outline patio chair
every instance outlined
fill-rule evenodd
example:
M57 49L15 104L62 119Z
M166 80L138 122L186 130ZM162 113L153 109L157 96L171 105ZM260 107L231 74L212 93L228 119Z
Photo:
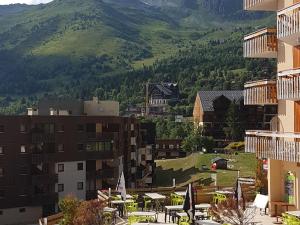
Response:
M300 219L294 216L290 215L286 213L282 213L282 220L284 225L299 225L300 223Z
M179 218L178 224L181 225L190 225L189 220L190 219L186 216Z
M138 211L138 203L132 202L128 203L125 203L126 211L129 212L133 212Z
M266 209L268 205L269 199L267 195L257 194L254 201L250 206L250 207L255 208L256 208L260 209L260 213L263 209L265 216L266 214Z

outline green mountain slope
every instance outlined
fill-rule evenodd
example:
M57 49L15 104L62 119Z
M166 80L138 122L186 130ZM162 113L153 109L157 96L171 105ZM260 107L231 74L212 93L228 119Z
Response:
M140 102L138 96L143 88L139 86L132 90L127 80L139 73L142 74L146 71L152 71L159 62L172 63L174 58L181 57L181 51L192 57L194 46L205 46L212 41L224 41L236 33L240 35L244 32L248 32L259 24L271 25L272 18L271 14L243 13L240 0L233 0L229 3L225 0L80 0L55 0L49 4L23 8L18 5L10 7L11 13L1 14L6 6L0 6L0 80L0 104L5 106L19 97L30 96L33 100L45 94L68 94L78 97L90 97L94 92L96 88L103 88L108 96L131 103ZM149 72L148 77L141 74L140 84L149 79L166 79ZM175 74L192 68L179 67L168 79L174 80L178 78ZM235 43L229 43L236 53L242 44L234 36ZM201 48L202 50L211 51L209 47ZM244 65L232 69L244 69ZM223 50L221 44L217 49ZM121 96L116 92L123 92ZM203 65L203 60L198 62Z

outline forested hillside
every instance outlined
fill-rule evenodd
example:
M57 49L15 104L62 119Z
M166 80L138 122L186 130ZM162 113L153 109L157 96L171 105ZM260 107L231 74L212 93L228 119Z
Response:
M258 24L270 25L273 15L242 12L240 1L208 0L117 0L56 0L49 4L37 6L10 9L11 13L1 15L4 6L0 6L0 113L19 113L45 95L65 95L81 98L90 98L93 94L106 99L119 99L123 110L128 104L139 104L143 102L143 85L148 81L169 81L178 82L182 93L183 101L172 109L186 115L190 114L196 91L200 89L231 89L241 88L244 81L265 76L273 76L274 64L269 60L245 60L242 56L242 35L256 29Z

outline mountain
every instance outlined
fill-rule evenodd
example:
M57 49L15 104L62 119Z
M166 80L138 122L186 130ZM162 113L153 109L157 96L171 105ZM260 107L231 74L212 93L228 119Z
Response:
M253 29L258 24L269 25L273 15L268 14L246 13L242 11L242 5L240 0L231 0L229 5L228 0L84 0L55 0L49 4L33 6L16 5L10 6L0 6L0 107L1 99L5 99L5 106L23 97L32 99L36 99L46 94L53 94L57 95L66 94L86 98L93 94L96 88L103 88L113 98L119 98L117 93L126 80L131 74L142 73L146 68L154 66L159 62L179 55L181 51L192 52L186 50L199 46L204 46L213 41L223 41L231 35L233 39L236 33L240 35ZM134 91L133 102L138 102L137 97L143 88L138 86ZM143 78L142 82L155 77L149 75ZM127 86L122 89L127 90Z

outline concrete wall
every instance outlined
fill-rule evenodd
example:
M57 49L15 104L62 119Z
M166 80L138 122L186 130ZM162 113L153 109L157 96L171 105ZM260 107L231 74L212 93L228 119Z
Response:
M59 199L63 198L68 195L72 195L78 198L78 199L85 200L86 196L86 162L84 161L75 161L71 162L64 162L56 163L55 168L56 168L56 172L58 175L58 183L57 183L55 188L58 193L59 197ZM83 190L77 190L77 182L83 182ZM64 164L64 171L62 172L58 172L58 164ZM58 192L58 186L58 184L64 184L64 190L63 192ZM78 171L77 168L77 164L79 163L83 163L83 170Z
M293 4L293 0L277 0L278 4L277 2L278 8L278 10L280 10L290 6Z
M119 116L119 102L113 101L99 101L98 98L94 97L93 100L89 101L84 101L84 112L86 115L93 116Z
M278 119L279 117L278 124L278 130L284 132L294 132L294 121L295 117L294 112L294 101L291 101L279 100L278 105Z
M281 71L293 69L293 46L287 44L282 42L283 41L278 41L278 69L279 73Z
M32 224L36 224L38 223L38 219L42 217L42 207L25 207L18 208L0 209L1 212L2 210L2 215L0 215L0 225L15 225ZM18 211L22 208L25 208L25 212L22 212Z

